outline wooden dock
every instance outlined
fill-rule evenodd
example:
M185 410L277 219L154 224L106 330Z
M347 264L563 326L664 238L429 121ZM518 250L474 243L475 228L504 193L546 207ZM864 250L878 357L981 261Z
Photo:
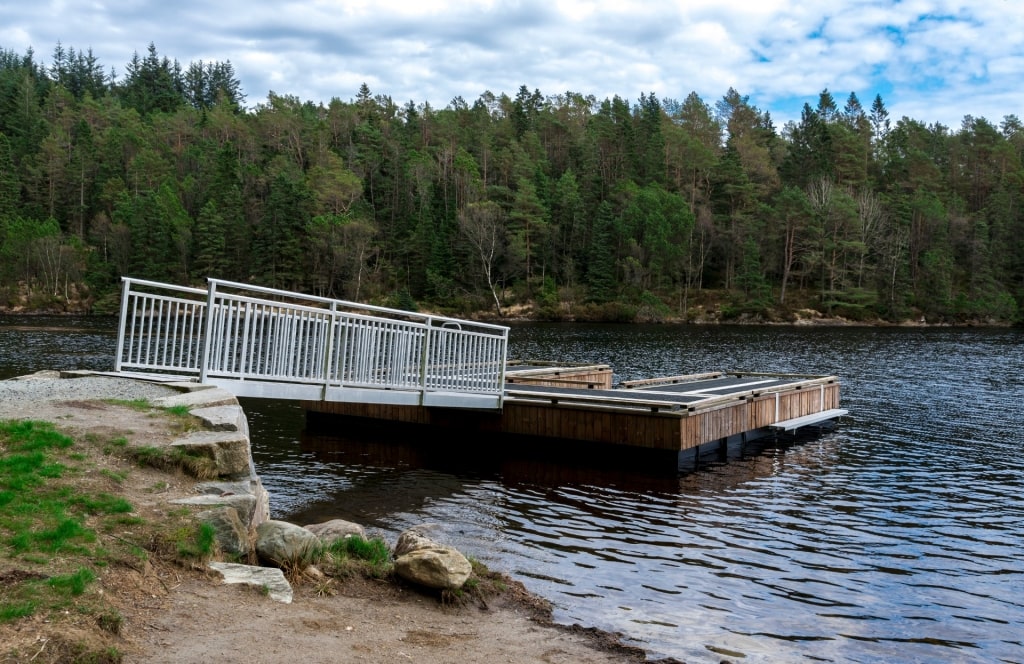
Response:
M491 433L680 454L689 452L696 458L706 449L727 449L730 443L827 423L848 413L840 407L840 383L836 376L717 372L625 382L613 389L611 368L606 365L569 366L532 362L510 362L506 371L506 385L501 412L457 411L420 406L319 401L302 401L306 412L388 422L426 425L464 432Z

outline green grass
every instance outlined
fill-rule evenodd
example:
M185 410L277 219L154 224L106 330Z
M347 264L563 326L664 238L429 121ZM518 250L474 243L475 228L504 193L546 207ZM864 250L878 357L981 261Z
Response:
M330 543L322 553L327 573L332 576L349 577L360 574L373 578L387 578L392 572L389 547L382 538L365 539L356 534Z
M122 484L127 479L128 473L127 471L115 471L108 469L101 469L100 473L109 478L117 484Z
M148 400L144 399L129 400L115 399L107 399L103 402L113 405L121 406L141 412L147 412L153 409L154 407Z
M95 574L87 568L84 567L71 574L60 576L54 576L47 580L47 584L61 595L74 596L79 596L84 593L88 585L96 579Z
M188 560L205 561L211 559L216 552L216 532L213 526L207 523L191 524L180 533L180 538L176 543L178 555L182 558Z
M144 446L129 447L125 453L137 464L167 471L180 470L199 479L213 479L217 477L217 466L215 460L196 454L192 454L185 448L173 446L162 447Z
M374 565L381 565L389 562L390 554L388 546L382 539L378 538L365 539L357 535L334 541L329 549L333 551L343 551L347 556L368 562Z
M91 517L121 517L132 511L132 506L122 498L104 493L95 493L75 487L75 479L81 472L78 452L72 452L74 441L54 428L52 424L33 421L0 421L0 559L13 567L15 576L0 588L0 621L10 621L41 611L48 612L85 593L96 577L94 568L104 563L106 555L96 547L97 534L87 523ZM34 567L39 567L46 572L25 572Z

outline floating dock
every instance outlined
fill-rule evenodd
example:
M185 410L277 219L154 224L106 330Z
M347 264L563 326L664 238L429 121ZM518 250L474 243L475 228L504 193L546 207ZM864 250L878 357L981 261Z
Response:
M702 452L726 451L730 442L743 442L772 434L827 424L848 413L840 407L840 383L836 376L799 375L738 372L716 372L624 382L613 388L612 369L607 365L563 365L533 362L509 362L505 374L506 380L501 411L482 412L458 411L421 406L317 401L302 401L302 407L309 413L379 421L433 426L456 431L508 435L677 454L698 459Z

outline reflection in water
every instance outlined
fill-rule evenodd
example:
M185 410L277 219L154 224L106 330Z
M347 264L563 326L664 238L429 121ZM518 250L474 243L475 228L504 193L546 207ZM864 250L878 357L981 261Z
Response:
M512 357L611 363L618 380L720 369L834 373L843 378L843 403L852 416L833 432L784 446L753 449L687 474L646 473L581 453L559 463L503 440L474 441L449 455L423 433L378 431L335 438L304 430L304 413L293 404L246 400L258 470L271 491L274 516L303 522L336 516L357 521L390 538L406 527L423 522L439 523L452 543L494 567L510 571L555 604L556 619L623 632L654 655L671 655L691 662L746 661L1023 661L1024 620L1024 529L1024 432L1016 415L1024 384L1024 333L1018 330L685 327L525 325L511 331ZM58 354L66 346L87 362L112 361L112 333L13 331L0 322L0 373L80 366L78 357Z

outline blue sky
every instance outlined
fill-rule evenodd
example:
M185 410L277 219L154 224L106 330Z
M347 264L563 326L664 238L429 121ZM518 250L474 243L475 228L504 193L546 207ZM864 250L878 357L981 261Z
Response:
M31 46L41 61L48 63L55 44L93 52L105 66L121 73L134 52L144 55L151 41L161 54L185 64L196 60L232 62L251 107L266 100L269 91L315 102L353 98L364 81L375 94L389 94L399 105L411 101L444 108L457 95L471 103L485 91L515 95L521 84L549 95L570 91L636 101L642 92L682 100L693 90L712 106L732 86L759 108L770 111L778 128L798 117L804 102L816 105L819 93L827 87L841 107L852 90L866 108L880 92L894 121L904 116L957 129L966 114L999 123L1008 113L1024 117L1024 4L1016 0L841 0L799 3L779 0L681 0L666 3L629 0L414 1L378 0L223 0L219 2L127 0L76 2L41 0L34 2L5 2L0 8L0 47L22 53Z

